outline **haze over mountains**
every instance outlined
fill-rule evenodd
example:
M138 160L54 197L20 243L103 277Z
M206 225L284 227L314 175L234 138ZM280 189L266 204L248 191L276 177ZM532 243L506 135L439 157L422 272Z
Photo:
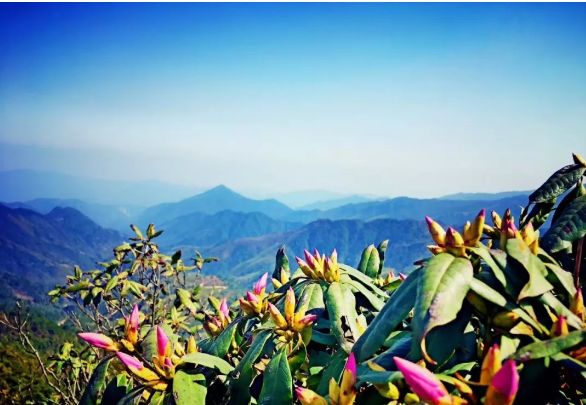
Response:
M329 252L336 247L341 261L356 265L365 246L386 239L390 239L387 265L406 272L415 260L425 256L429 239L423 219L427 214L442 222L460 226L483 208L500 212L509 207L515 211L527 203L527 192L449 196L436 199L418 199L405 197L377 200L359 196L348 197L349 204L338 205L345 199L336 198L332 201L316 201L306 209L293 209L275 199L258 200L246 197L221 185L204 192L170 202L145 207L126 203L128 196L120 196L120 202L111 204L88 202L82 199L36 198L30 200L5 202L0 208L0 270L12 294L34 294L45 290L53 283L60 282L74 263L91 268L94 262L110 258L112 248L130 236L129 224L134 223L144 227L150 223L165 231L159 240L162 249L169 253L181 248L189 258L195 248L207 256L217 256L221 261L208 266L206 271L237 283L247 282L261 273L273 269L275 251L282 245L286 246L291 261L306 248ZM11 177L0 174L0 182ZM84 195L86 188L81 188L77 196ZM46 192L45 187L36 192ZM39 197L31 192L28 196ZM2 196L10 193L4 190Z

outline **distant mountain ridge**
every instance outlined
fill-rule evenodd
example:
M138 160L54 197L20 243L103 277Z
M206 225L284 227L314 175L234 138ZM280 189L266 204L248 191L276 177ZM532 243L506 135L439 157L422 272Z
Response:
M163 223L178 217L193 213L214 214L226 210L242 212L259 212L264 214L273 218L281 218L291 214L295 211L274 199L256 200L245 197L235 192L224 185L220 185L202 193L177 202L159 204L145 210L140 217L140 223L145 224L153 222L158 223Z
M411 267L413 261L425 256L427 251L426 246L429 242L429 238L424 221L383 219L373 221L347 220L317 220L290 232L267 235L259 237L238 239L212 247L205 253L221 258L209 271L222 276L248 281L260 273L273 270L276 251L281 245L285 245L292 267L296 267L294 255L302 256L304 250L318 248L321 252L330 253L335 248L338 253L340 261L354 266L358 264L362 250L371 243L377 244L386 238L390 240L385 266L403 270Z
M16 294L22 296L29 296L35 299L46 299L45 292L56 283L63 283L66 274L70 273L74 264L86 267L93 267L96 261L109 258L114 247L123 241L124 237L115 231L102 228L74 208L56 208L44 215L24 208L11 208L0 203L0 275L4 287L0 293L0 297L6 298Z
M248 237L256 237L269 234L286 232L300 227L304 224L277 220L259 212L251 212L247 213L225 210L211 215L199 213L193 213L178 217L161 224L160 228L166 230L159 240L164 247L173 248L184 246L194 246L201 248L217 245L233 240Z

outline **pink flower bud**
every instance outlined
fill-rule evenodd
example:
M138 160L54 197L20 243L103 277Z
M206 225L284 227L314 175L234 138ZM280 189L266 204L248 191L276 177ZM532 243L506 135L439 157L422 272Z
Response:
M93 333L89 332L87 333L78 333L79 337L91 345L96 347L110 351L118 351L118 345L109 337L105 335L98 333Z
M229 315L229 309L228 307L226 298L223 298L220 304L220 312L226 317L230 316Z
M264 273L262 277L255 284L253 288L253 290L254 294L259 295L261 294L264 289L266 289L268 273Z
M132 371L138 371L142 370L144 366L142 362L136 358L123 352L117 352L116 355L119 359L126 367Z
M252 303L256 303L258 302L258 298L253 294L251 292L247 292L246 295L248 301Z
M305 258L307 263L311 269L315 270L316 266L316 264L314 258L308 250L304 250L304 252Z
M157 326L157 345L158 355L161 357L165 357L167 352L167 349L169 345L169 339L165 332L164 331L160 326Z
M300 323L306 326L307 326L314 323L317 319L317 315L313 314L308 314L299 320Z
M355 377L357 372L357 367L354 353L352 352L351 352L346 363L345 370L351 372Z
M444 386L432 372L416 364L404 359L398 357L394 357L394 360L397 367L402 373L405 380L411 388L413 392L419 396L421 400L437 405L445 401L449 394Z
M519 387L519 375L516 368L516 364L514 360L510 359L505 362L499 371L495 374L487 391L486 404L498 404L509 405L513 403Z

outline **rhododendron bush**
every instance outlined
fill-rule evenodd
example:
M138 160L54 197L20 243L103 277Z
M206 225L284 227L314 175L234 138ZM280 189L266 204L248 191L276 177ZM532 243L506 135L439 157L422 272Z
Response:
M234 299L203 295L198 276L204 264L213 260L197 254L191 261L183 261L180 251L169 257L159 252L155 227L151 225L144 234L134 225L135 237L114 249L114 258L98 270L84 271L77 268L64 284L49 293L55 301L67 302L77 316L81 349L67 356L55 357L48 368L64 382L81 366L90 377L76 399L65 389L55 391L55 402L181 404L227 403L232 404L413 404L482 404L489 405L555 403L581 403L586 397L586 334L580 272L584 254L582 246L586 228L586 194L583 184L586 162L575 154L573 163L557 171L529 197L527 208L513 207L503 213L481 211L466 224L441 224L429 217L425 218L430 234L430 257L417 262L417 268L407 275L395 274L384 267L393 259L385 256L388 241L366 247L357 268L339 262L337 252L304 251L291 264L283 247L276 254L276 267L259 277L249 290Z

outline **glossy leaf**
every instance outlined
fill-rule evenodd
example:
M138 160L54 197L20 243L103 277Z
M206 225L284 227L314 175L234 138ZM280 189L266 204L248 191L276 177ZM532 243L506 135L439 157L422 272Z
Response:
M107 373L109 365L113 358L109 356L103 359L96 367L87 385L79 402L80 405L92 405L97 403L99 393L104 386Z
M570 348L584 342L586 338L586 330L579 330L569 333L568 335L557 337L544 341L535 342L525 346L518 350L513 356L514 359L518 361L527 361L552 356L562 351Z
M207 388L205 385L205 377L201 374L191 374L182 370L177 371L173 380L173 397L176 405L205 405L207 392Z
M292 379L288 361L286 351L282 350L275 355L270 361L264 373L264 380L258 403L260 405L270 405L289 404L293 403L292 390Z
M207 350L208 354L222 358L225 357L229 350L232 342L234 338L238 325L238 321L233 321L225 330L220 333L211 344Z
M553 200L562 194L576 183L583 175L586 169L583 165L573 164L564 167L560 169L547 179L545 183L543 184L529 196L529 201L535 203L552 201Z
M230 400L230 404L235 405L241 404L244 405L250 403L250 395L249 388L254 376L254 364L261 355L267 342L271 336L272 332L271 330L267 330L261 332L255 336L252 343L241 360L236 367L234 371L235 378L230 383L230 389L231 393Z
M414 270L401 285L392 295L355 344L352 349L358 362L364 361L378 351L392 331L405 319L415 304L418 280L423 270Z
M528 281L519 293L518 300L521 300L528 297L534 297L539 296L548 291L553 289L553 286L547 281L546 277L547 271L542 261L536 256L532 254L525 242L519 239L511 239L507 241L506 248L507 253L514 259L523 266L523 268L527 271L529 279ZM514 271L514 267L509 270Z
M560 216L556 223L549 229L542 239L542 244L545 249L551 252L556 252L565 249L571 249L572 243L582 238L586 235L586 194L571 202Z
M222 374L227 374L233 370L233 367L223 359L206 353L197 352L193 353L187 354L180 359L180 364L184 364L186 363L204 366L218 371Z
M424 340L429 331L438 326L444 325L456 319L458 313L470 288L470 284L473 277L473 270L471 262L467 258L455 257L448 253L443 253L433 257L422 271L422 274L418 281L418 285L413 327L415 341L414 345L421 343L421 347L424 348Z

